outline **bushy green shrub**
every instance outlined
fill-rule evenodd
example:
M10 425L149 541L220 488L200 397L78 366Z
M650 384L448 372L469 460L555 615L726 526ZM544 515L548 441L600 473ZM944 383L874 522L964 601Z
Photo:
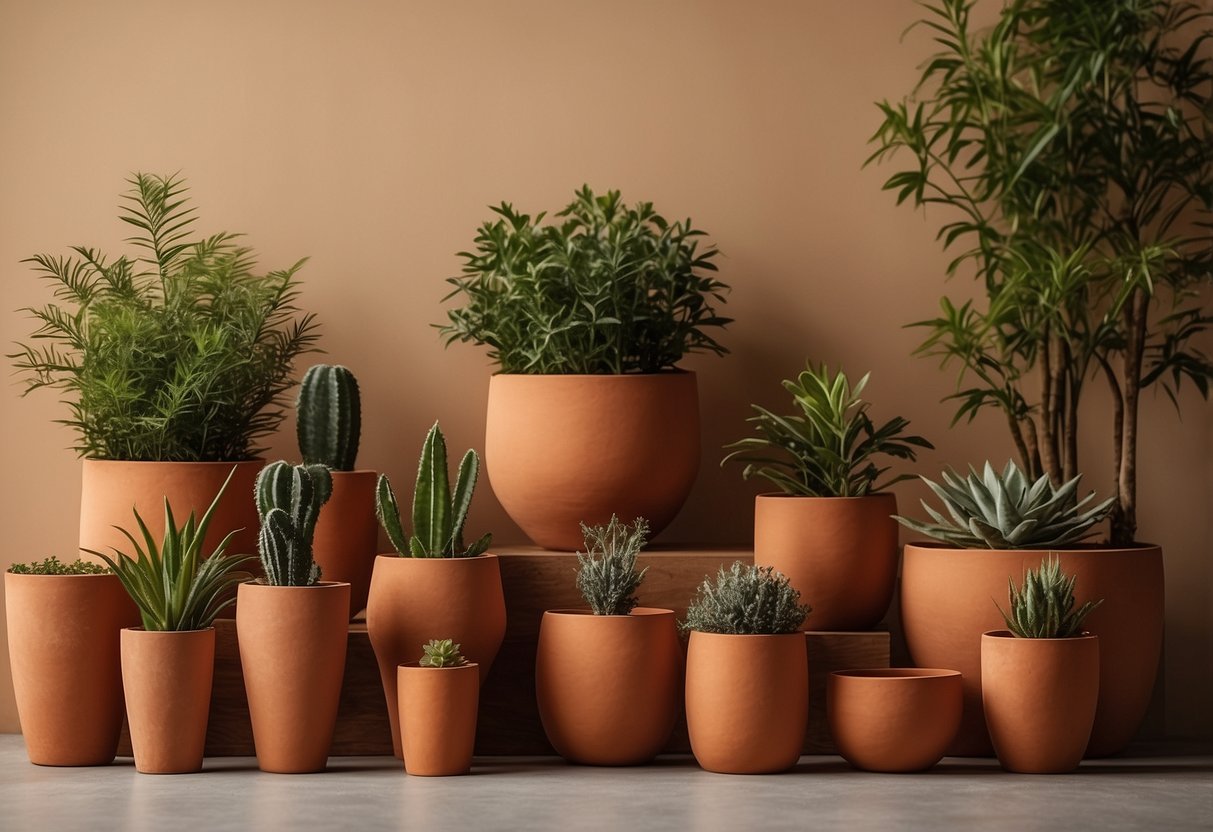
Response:
M800 592L791 585L787 577L770 567L744 565L738 560L727 571L722 566L714 580L706 578L688 608L685 621L679 626L685 631L731 634L780 634L797 632L812 609L801 602Z
M95 563L78 559L73 562L63 563L54 555L41 561L25 563L16 563L10 566L7 571L15 574L38 575L81 575L106 574L110 572L109 568Z

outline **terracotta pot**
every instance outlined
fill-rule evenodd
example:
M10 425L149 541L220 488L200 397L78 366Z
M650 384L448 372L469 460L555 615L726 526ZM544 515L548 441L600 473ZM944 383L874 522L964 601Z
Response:
M239 585L236 623L241 662L258 764L263 771L290 773L324 771L331 746L343 680L348 638L349 584L326 582L307 587L282 587L250 582Z
M420 660L423 645L431 639L450 638L461 645L461 651L468 661L478 664L481 684L492 665L505 633L506 613L498 558L493 553L471 558L406 558L393 554L376 557L367 610L368 634L378 662L393 735L393 748L397 757L401 756L398 716L397 666Z
M692 632L689 640L686 675L686 713L691 749L700 766L712 772L742 774L779 773L797 763L804 741L808 710L808 673L806 639L802 633L771 635L739 635Z
M6 573L4 577L9 654L17 712L30 761L39 765L66 766L107 765L115 756L124 712L120 657L120 631L139 622L138 612L115 575L29 575Z
M547 738L560 755L573 762L591 765L636 765L650 761L665 746L678 719L681 701L683 660L673 610L636 607L630 615L597 616L586 610L554 610L545 612L540 626L536 663L536 689L539 712Z
M414 663L400 665L397 669L399 722L401 727L405 770L409 775L430 776L444 776L466 774L470 769L473 755L479 699L480 671L476 663L455 667L439 668L421 667Z
M321 509L315 528L313 543L313 558L320 567L322 580L348 583L350 587L349 618L353 618L366 607L372 571L378 548L378 522L375 511L375 491L378 474L373 471L362 470L348 472L332 471L332 495Z
M812 613L806 621L806 629L821 631L870 630L886 615L896 582L898 555L898 525L892 517L897 511L895 495L884 493L854 498L800 497L781 495L759 495L755 501L754 558L757 565L768 565L785 574L802 594L802 600L812 605Z
M915 666L953 668L963 673L965 712L958 736L949 753L966 756L988 756L993 753L982 712L981 691L981 634L1005 626L994 602L1006 606L1008 577L1019 581L1026 569L1036 568L1052 550L1003 551L954 549L928 544L912 544L905 547L900 601L905 639ZM1102 655L1099 705L1087 757L1107 756L1123 749L1134 736L1146 712L1153 691L1162 643L1164 600L1162 551L1156 545L1125 549L1079 548L1057 551L1063 571L1077 576L1076 603L1102 598L1105 602L1085 621L1086 630L1100 637Z
M1094 723L1100 686L1100 639L1092 635L1060 639L1016 638L1006 630L985 633L981 638L982 689L985 717L996 754L1003 768L1018 773L1063 773L1076 769L1084 755Z
M606 523L613 513L628 523L635 517L646 517L655 536L675 517L693 485L701 457L696 376L686 371L644 375L495 375L490 379L485 446L486 467L492 489L508 514L535 543L547 549L574 551L583 545L580 523Z
M130 735L136 770L148 774L170 774L198 772L202 767L209 714L215 655L215 628L190 631L146 631L139 627L121 630L121 665Z
M914 772L929 769L943 757L959 727L963 708L961 675L955 671L940 669L882 668L831 672L827 684L827 719L837 751L855 768L877 772Z

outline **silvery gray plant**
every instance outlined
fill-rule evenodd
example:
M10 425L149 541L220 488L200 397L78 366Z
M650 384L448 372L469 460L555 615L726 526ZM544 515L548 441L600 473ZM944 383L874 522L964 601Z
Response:
M687 610L685 621L680 624L681 630L725 634L786 634L798 631L812 608L801 602L800 592L791 585L787 577L770 566L747 565L737 560L727 571L722 565L713 581L710 577L704 579Z
M632 525L625 524L613 515L607 524L591 526L581 523L586 551L577 553L579 568L577 575L577 586L595 615L628 615L638 603L635 593L649 569L636 570L637 556L646 543L649 527L645 518L637 518Z

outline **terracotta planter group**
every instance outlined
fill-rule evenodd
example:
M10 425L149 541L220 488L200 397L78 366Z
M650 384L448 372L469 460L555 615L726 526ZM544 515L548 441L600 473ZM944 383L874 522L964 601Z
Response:
M332 493L320 510L313 535L313 559L320 566L322 581L350 584L349 618L353 618L366 608L373 566L378 549L378 522L375 512L375 491L378 473L368 470L352 471L331 471Z
M408 774L422 776L447 776L465 774L470 770L473 755L482 669L474 661L461 666L436 668L419 666L415 662L400 665L397 670L397 705L405 770Z

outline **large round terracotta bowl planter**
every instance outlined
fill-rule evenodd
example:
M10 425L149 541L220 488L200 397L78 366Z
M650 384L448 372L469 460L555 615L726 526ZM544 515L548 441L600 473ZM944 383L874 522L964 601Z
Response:
M709 771L736 774L781 773L796 764L803 746L808 716L808 671L806 641L803 633L768 635L711 634L694 631L690 635L687 658L685 701L690 745L699 765Z
M394 754L401 756L397 678L397 666L420 660L424 643L432 639L450 639L461 645L461 652L470 662L478 665L479 681L483 683L505 636L506 614L498 557L492 553L470 558L409 558L392 554L377 556L373 572L366 617L368 633L379 667L392 730Z
M1007 770L1020 773L1063 773L1074 770L1083 758L1095 719L1100 684L1100 639L1092 635L1057 639L1016 637L1004 630L983 634L981 644L982 694L988 729L1000 764Z
M881 668L831 672L827 682L827 720L837 750L852 766L867 771L896 773L923 771L938 763L954 739L959 727L963 708L961 676L957 671L941 669Z
M120 631L139 622L137 610L115 575L34 575L6 573L4 582L9 652L16 706L29 758L33 764L53 766L88 766L109 764L115 757L124 711L120 656Z
M508 514L533 542L547 549L573 551L584 545L580 524L606 523L613 514L627 521L639 516L646 518L655 536L677 515L694 482L701 458L696 375L687 371L653 374L603 375L543 375L497 374L490 379L486 430L485 463L492 490Z
M236 622L240 656L258 765L264 772L297 773L324 771L331 748L342 685L348 641L349 584L329 582L304 587L278 586L249 582L239 586Z
M573 762L591 765L638 765L652 760L667 743L681 710L683 661L673 610L637 607L630 615L595 615L587 610L555 610L544 612L540 628L536 661L536 689L539 712L547 738L560 755Z
M401 729L404 766L407 774L421 776L447 776L465 774L470 770L473 754L479 702L480 671L476 663L441 668L423 667L414 662L397 667L398 706Z
M806 628L819 631L847 631L872 629L888 611L896 583L898 556L898 526L893 517L897 512L895 495L883 493L860 497L803 497L772 494L755 497L754 556L755 565L769 566L786 575L812 609L812 615L806 619Z
M332 492L328 501L321 507L313 535L313 559L320 567L322 580L350 584L349 618L353 618L366 607L372 571L378 550L378 522L375 511L375 491L378 472L367 470L353 471L332 471Z
M1026 569L1036 569L1047 555L1057 554L1063 571L1076 577L1076 602L1104 598L1104 603L1084 621L1085 628L1100 638L1101 661L1099 704L1086 756L1099 757L1118 753L1132 740L1147 710L1153 690L1162 643L1164 604L1162 549L1149 545L1120 549L1092 547L1056 550L963 550L928 544L912 544L905 546L900 601L906 643L915 666L954 668L963 674L965 711L952 755L990 756L993 752L981 708L981 634L1006 626L994 603L1006 606L1009 577L1019 582Z

